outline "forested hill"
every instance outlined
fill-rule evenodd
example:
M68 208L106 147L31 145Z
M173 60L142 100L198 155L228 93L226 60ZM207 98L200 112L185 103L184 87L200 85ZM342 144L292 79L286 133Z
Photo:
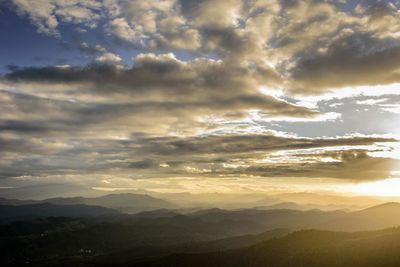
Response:
M177 254L166 257L156 261L148 262L144 262L130 266L143 267L162 267L171 266L178 267L182 266L189 267L201 267L205 266L210 267L247 267L334 267L396 267L400 266L400 227L380 231L368 232L347 233L312 230L307 230L296 232L285 237L270 240L245 248L230 250L223 252L219 252L196 254Z

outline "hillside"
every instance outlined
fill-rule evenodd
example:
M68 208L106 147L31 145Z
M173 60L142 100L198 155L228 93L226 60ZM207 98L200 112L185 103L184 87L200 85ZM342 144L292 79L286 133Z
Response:
M331 211L309 210L305 211L285 209L265 210L252 209L236 210L232 211L228 210L211 209L209 210L205 210L190 214L188 216L202 219L203 221L212 222L217 222L221 221L230 222L236 222L242 224L245 229L246 233L258 233L269 229L282 228L298 229L309 228L314 228L327 222L346 215L346 213L342 211Z
M16 206L6 205L0 205L0 222L7 222L19 220L25 220L37 218L56 217L91 217L109 215L116 215L120 213L118 211L102 207L97 206L79 205L57 205L49 203L39 203L41 204L21 205Z
M162 199L143 194L123 193L125 194L113 194L97 197L69 197L49 198L42 200L23 200L0 198L0 205L19 205L43 203L49 203L59 205L86 205L99 206L118 210L127 213L135 213L143 211L147 211L161 209L170 209L175 207L172 204Z
M392 227L400 225L400 203L390 202L391 203L386 203L358 211L345 214L328 222L318 228L342 231L352 231L375 230L385 228Z
M145 262L129 265L132 266L143 267L174 266L197 267L195 266L221 267L225 266L233 267L237 266L244 267L248 266L255 267L267 266L270 267L322 267L341 267L345 266L360 267L375 267L379 266L392 267L400 266L400 258L399 254L400 246L400 228L371 232L365 232L349 233L309 230L297 232L281 238L269 240L250 247L222 252L218 252L201 254L176 254L151 262Z
M64 204L60 205L46 203L14 206L0 206L0 210L3 220L26 220L19 222L0 225L0 248L3 252L0 260L4 262L20 263L26 259L40 266L48 262L71 264L66 266L97 266L134 263L178 253L186 253L177 257L163 258L161 262L152 262L158 266L190 266L194 256L187 253L203 253L215 251L220 252L202 255L207 259L217 262L226 262L218 257L228 257L227 264L240 253L240 258L258 259L264 260L264 252L270 261L276 253L280 259L296 257L309 257L308 252L314 255L326 253L329 258L340 249L352 251L351 243L361 247L365 244L357 241L393 235L400 237L400 230L394 229L385 231L353 233L323 231L322 229L350 231L354 229L377 229L400 224L398 218L400 203L388 203L355 212L310 210L304 211L283 209L271 210L259 210L255 209L235 210L209 209L186 214L181 214L173 210L163 209L144 212L130 215L122 214L104 207L68 204L71 199L62 199ZM321 229L312 231L301 231L287 237L282 237L290 232L297 231L302 229ZM275 239L247 249L242 248L271 238ZM385 245L386 239L379 239L376 244ZM81 217L76 219L68 218L54 218L54 216ZM200 261L198 266L207 266L208 262ZM286 266L285 263L276 262L277 266ZM240 249L227 252L223 252L230 249ZM109 204L119 204L110 200ZM287 253L293 249L294 254ZM37 221L32 218L42 218ZM99 217L96 215L108 215Z
M229 211L229 210L214 209L202 210L188 215L207 221L234 221L249 222L247 226L252 225L252 229L261 229L288 228L297 230L304 229L317 229L337 231L360 231L375 230L392 227L400 225L400 203L390 202L353 212L337 211L306 210L282 209L249 209Z
M224 251L228 249L240 248L256 244L263 241L284 236L290 233L291 231L287 229L275 229L255 235L247 235L230 237L216 240L193 243L187 243L179 245L166 247L160 246L146 247L142 247L126 250L108 255L107 255L89 260L84 263L88 266L119 265L128 265L133 263L142 261L145 258L157 258L175 253L195 253L219 251Z
M178 251L211 251L215 249L222 250L232 246L231 242L236 242L238 246L245 246L270 237L281 236L289 231L285 229L264 233L260 236L248 236L229 238L235 235L239 235L243 230L242 226L238 227L235 223L216 222L218 223L205 222L199 219L179 215L173 218L142 218L135 222L120 221L106 222L102 220L98 221L94 219L51 218L25 222L16 222L6 225L0 225L0 249L2 253L0 257L0 262L19 264L27 260L41 266L50 260L72 259L84 256L89 259L100 256L116 253L120 259L124 255L132 259L143 257L166 255ZM91 250L90 254L82 254L80 249Z
M93 205L105 207L115 209L127 213L136 213L142 211L152 210L166 208L173 208L173 205L166 201L158 198L152 197L148 195L140 194L124 193L126 194L111 194L99 197L89 198L78 197L72 198L55 198L43 200L46 202L65 205L68 204L80 204Z

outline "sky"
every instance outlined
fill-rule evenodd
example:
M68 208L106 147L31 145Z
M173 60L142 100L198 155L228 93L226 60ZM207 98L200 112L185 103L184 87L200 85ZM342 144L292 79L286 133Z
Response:
M37 0L0 0L0 194L17 188L63 184L107 192L132 191L167 193L230 193L327 192L337 194L400 197L400 1L292 0Z

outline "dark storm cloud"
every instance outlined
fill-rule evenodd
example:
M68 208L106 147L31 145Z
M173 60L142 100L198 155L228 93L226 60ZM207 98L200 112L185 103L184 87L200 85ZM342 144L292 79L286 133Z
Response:
M338 39L329 45L325 53L308 57L300 57L299 61L292 71L293 78L295 82L294 86L299 85L301 90L305 93L312 93L314 89L316 92L325 90L327 88L349 86L387 84L399 81L400 42L395 39L390 38L382 39L375 38L368 34L353 34Z
M185 138L155 138L145 139L143 143L143 150L157 154L166 155L182 155L191 154L195 155L202 154L231 154L242 153L275 151L293 149L302 149L323 147L353 145L371 145L377 142L394 142L395 139L386 138L360 137L328 139L318 138L313 139L309 138L296 138L282 137L271 135L260 135L255 134L251 135L231 135Z
M211 136L199 138L157 138L143 139L133 144L126 140L126 146L134 148L139 143L141 152L156 159L159 164L166 163L169 167L162 170L160 174L188 175L213 177L218 176L233 176L238 175L276 177L323 177L356 180L366 180L381 179L389 176L394 165L400 163L396 159L369 156L368 151L379 151L383 148L365 148L377 142L393 142L393 139L357 137L338 139L306 139L259 135L235 136ZM146 169L151 161L145 160L139 164L146 162ZM269 158L274 161L264 161L265 158ZM356 146L365 146L357 150ZM153 172L157 169L154 165ZM176 161L170 161L173 157ZM329 159L327 162L322 159ZM293 158L297 159L292 162ZM276 157L274 153L278 153Z
M10 131L14 132L31 133L41 133L46 132L50 129L45 125L40 125L40 123L28 121L5 120L4 120L0 121L0 131Z
M160 165L155 161L150 159L147 159L143 160L130 163L130 167L134 169L145 169L156 168Z
M291 138L271 136L246 135L241 136L211 136L191 139L157 138L143 139L132 144L128 141L124 142L129 147L136 148L139 143L139 151L148 157L154 157L159 164L167 164L168 168L162 170L159 175L173 174L177 176L188 175L213 177L218 176L231 176L240 175L274 177L324 177L355 180L368 180L385 178L389 175L393 166L399 162L395 159L370 156L367 152L379 150L380 149L371 147L371 151L365 148L354 149L358 146L368 146L378 142L393 142L393 139L356 137L339 139L311 139ZM147 169L150 162L153 167L152 172L158 170L154 162L147 159L139 162L140 167L144 162ZM276 159L274 161L262 161L266 158ZM341 147L355 147L348 150ZM331 159L323 162L324 158ZM274 156L276 152L280 156ZM297 160L292 162L293 157ZM330 153L329 149L334 149Z
M382 175L390 172L390 167L395 161L391 159L370 157L366 154L366 150L352 150L348 152L340 152L342 146L368 146L378 142L393 142L393 139L359 137L336 139L309 139L282 137L263 135L231 135L229 136L208 136L192 138L182 138L162 137L154 138L133 136L128 140L117 140L100 138L84 141L80 139L50 137L25 139L21 143L17 138L0 140L3 176L14 177L29 175L45 177L53 175L91 175L101 172L127 172L131 169L135 169L135 174L149 177L185 176L189 175L197 177L219 175L248 175L274 177L329 177L360 180L381 178ZM281 160L275 163L262 162L267 157L274 157L273 153L282 153ZM293 154L299 159L294 164L285 158L286 151L299 151ZM329 147L338 149L334 152L322 152L307 154L309 149L318 149L322 151ZM320 158L334 158L335 162L320 162ZM308 162L311 157L314 162Z
M181 62L172 55L139 55L132 68L122 68L112 65L96 64L85 67L61 67L29 68L19 69L3 76L4 81L18 84L21 83L60 84L73 87L78 86L89 89L91 93L109 95L124 95L134 99L137 107L157 109L180 107L185 108L204 109L208 112L214 110L218 111L254 109L261 109L272 115L284 115L298 117L308 117L316 115L316 112L260 93L257 88L261 83L277 79L276 75L268 69L256 68L248 69L237 66L231 66L224 63L212 60L198 60L190 62ZM151 101L151 99L160 99L160 101Z
M269 177L273 176L278 177L314 177L318 178L323 177L330 178L356 180L357 181L373 180L384 179L390 176L393 167L400 163L398 160L387 158L378 158L369 156L364 152L354 151L344 151L337 154L342 154L340 162L320 162L297 164L277 164L266 166L252 166L241 171L244 173Z
M266 109L271 116L279 115L296 116L308 116L313 113L307 109L290 105L285 102L264 96L253 96L249 95L226 98L215 98L209 101L203 99L187 101L172 100L156 101L124 101L120 103L90 103L79 101L52 99L32 95L15 93L7 91L1 91L0 96L4 96L2 112L6 116L0 120L0 132L10 132L17 133L23 136L57 136L62 137L71 136L78 137L91 136L96 137L105 132L114 132L114 135L128 135L132 132L142 132L152 134L164 131L162 127L172 127L186 129L207 126L208 122L198 122L199 117L212 113L224 114L233 109L237 110L257 107L261 109ZM12 119L7 119L7 116L12 116Z

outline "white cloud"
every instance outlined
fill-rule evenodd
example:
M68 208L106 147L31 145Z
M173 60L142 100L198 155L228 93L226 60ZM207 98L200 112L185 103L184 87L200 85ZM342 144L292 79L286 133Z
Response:
M121 40L132 43L134 43L138 42L144 38L144 35L140 26L135 27L135 26L132 27L126 20L125 18L117 18L109 22L107 27L107 31L109 34L114 36Z
M109 52L107 52L102 55L96 58L97 63L98 62L105 63L112 63L117 64L122 62L122 60L120 56L116 54Z
M66 1L52 0L37 0L33 1L27 0L11 0L21 15L28 15L34 25L37 26L39 32L50 35L59 36L58 27L61 22L77 24L92 28L97 26L97 22L101 17L101 11L102 6L100 2L96 0L85 0L81 1L73 0Z

